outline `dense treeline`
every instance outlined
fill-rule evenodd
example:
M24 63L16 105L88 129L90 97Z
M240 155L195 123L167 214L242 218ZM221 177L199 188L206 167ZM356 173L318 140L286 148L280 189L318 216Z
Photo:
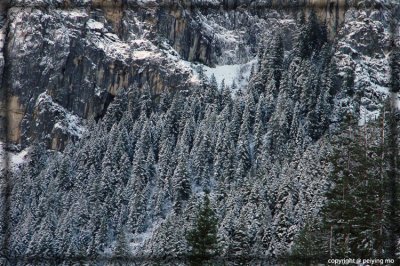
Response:
M327 201L321 212L319 219L310 219L295 241L293 252L294 256L304 256L310 259L327 257L336 258L349 257L364 258L396 258L396 241L392 240L398 238L397 226L399 219L398 195L392 192L398 190L399 186L397 159L399 154L397 149L393 153L393 148L398 146L398 136L394 131L391 124L395 114L388 103L381 116L375 120L361 126L351 117L345 122L342 129L332 142L334 148L330 158L332 169L329 180L330 186L327 192Z
M313 12L310 17L300 25L297 44L292 51L284 51L280 34L260 54L258 63L247 88L233 89L216 83L215 78L208 80L200 70L201 84L197 87L155 96L133 87L118 94L101 120L89 122L87 132L79 142L69 144L62 153L48 152L38 143L30 149L30 162L12 180L10 239L9 254L14 258L90 258L94 259L143 257L166 261L170 259L191 259L195 265L216 255L243 264L256 260L286 256L299 230L310 218L318 216L325 200L324 193L331 183L326 177L330 170L328 157L330 136L335 135L342 117L348 113L357 113L357 95L353 93L352 72L343 80L337 77L332 45L327 40L325 27L319 24ZM208 232L203 244L197 241L201 232ZM334 191L327 208L334 204ZM337 172L343 166L338 158ZM334 223L336 218L332 216L329 222ZM205 250L204 244L212 247Z

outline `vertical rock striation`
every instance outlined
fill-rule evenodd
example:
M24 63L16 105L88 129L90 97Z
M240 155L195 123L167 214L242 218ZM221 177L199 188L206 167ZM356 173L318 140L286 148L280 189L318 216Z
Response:
M246 63L255 58L260 47L269 43L271 34L283 31L285 47L290 49L295 38L296 20L301 9L307 13L314 9L320 20L326 23L332 38L336 35L344 21L351 19L347 13L349 6L357 11L358 1L332 0L277 1L219 0L152 1L126 0L12 0L7 11L7 21L0 31L0 70L7 79L2 81L2 89L9 93L10 139L16 144L27 145L37 139L45 140L47 144L64 142L70 137L80 137L67 128L62 134L54 126L67 123L70 115L80 118L78 128L89 117L100 117L110 100L119 90L134 86L139 89L150 88L155 96L166 90L175 90L196 85L196 79L186 61L202 63L209 66ZM44 95L50 96L55 105L62 107L63 112L43 109L38 98ZM6 58L1 57L2 45ZM4 120L5 112L3 106L1 114ZM5 99L1 99L1 105L5 106ZM64 145L55 145L60 149Z

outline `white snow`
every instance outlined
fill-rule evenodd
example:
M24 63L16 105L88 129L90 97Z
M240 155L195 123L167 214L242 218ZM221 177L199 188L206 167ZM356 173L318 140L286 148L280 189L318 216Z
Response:
M197 63L193 63L182 59L176 50L171 47L168 43L164 42L162 44L162 48L166 55L170 60L174 61L176 66L180 68L190 70L193 74L190 79L189 82L193 84L200 84L199 74L198 76L199 67L202 67L204 72L209 80L213 74L214 75L219 87L224 79L226 86L232 86L234 81L238 87L238 88L247 85L249 79L251 67L256 64L258 59L255 58L243 64L232 64L216 65L215 67L211 67L201 64ZM150 56L150 53L138 53L138 50L135 55L144 57L146 56Z
M53 129L61 129L62 131L78 137L82 136L86 129L83 125L82 119L77 116L73 114L57 103L53 101L51 96L50 96L45 92L40 94L36 102L36 106L44 106L39 108L40 112L47 110L54 113L58 113L62 114L59 121L55 123Z
M160 54L158 53L156 53L152 51L134 51L132 55L133 55L134 58L141 60L153 57L160 56Z
M346 23L339 33L344 35L338 43L338 48L335 55L339 69L339 75L344 76L347 70L352 69L355 77L354 84L354 89L362 95L361 100L359 125L361 125L370 120L376 118L379 114L383 103L390 93L389 85L390 81L390 72L388 50L390 47L390 34L381 22L371 15L369 16L365 11L359 10L350 10L346 14L348 23ZM369 40L369 34L374 36L377 41L377 45L382 49L375 49L374 53L368 52L372 47Z
M397 93L396 104L397 107L400 111L400 93Z
M180 68L189 70L194 74L189 81L193 84L199 84L200 80L198 75L199 67L202 67L204 72L209 80L214 74L219 87L224 79L225 85L231 87L234 81L239 88L244 86L248 83L250 75L251 67L256 64L258 59L256 57L250 61L243 64L234 64L216 65L215 67L211 67L201 64L197 63L193 63L182 59L176 51L169 44L164 42L162 45L163 50L166 54L168 58L175 62L176 65ZM149 52L145 53L139 53L139 51L134 52L135 56L144 58L153 55Z
M88 14L86 10L84 9L73 9L67 10L61 9L63 10L56 10L56 12L60 12L61 15L67 17L71 18L72 19L83 18L88 16Z
M0 28L0 52L1 52L4 46L6 36L5 32L5 28L4 26L1 30Z
M103 29L104 28L104 24L100 22L96 21L92 19L89 19L87 22L87 26L89 29L99 31Z
M60 129L64 132L67 132L71 134L76 136L81 137L85 130L83 126L81 126L81 119L73 114L67 113L65 119L56 123L53 128L56 128Z
M106 35L106 38L98 36L94 36L91 39L92 44L96 46L98 48L102 50L109 56L113 58L122 60L123 61L130 57L130 46L126 43L123 42L118 39L116 35Z
M0 171L1 173L4 169L6 165L6 161L7 159L9 164L8 166L10 171L14 172L25 162L27 161L27 155L28 151L27 150L23 150L19 152L5 152L4 148L5 144L2 142L0 142Z
M375 120L379 117L380 113L380 110L370 111L365 108L365 106L361 105L360 108L360 117L358 123L359 126L362 126L369 121Z
M216 79L219 88L223 80L225 85L231 87L234 81L238 88L241 88L247 85L249 80L252 65L256 64L257 60L256 58L246 63L242 64L222 65L218 65L214 67L210 67L199 63L194 63L180 59L179 56L173 55L175 54L168 53L168 57L173 60L178 65L182 68L188 69L194 73L189 81L193 84L200 84L199 73L199 67L203 68L204 73L208 79L211 79L212 75L214 75Z
M219 87L224 79L224 81L226 86L232 87L230 86L235 82L238 88L245 86L249 80L251 68L257 62L256 58L244 64L222 65L218 65L215 67L202 66L205 74L209 79L214 75ZM198 66L191 64L194 70L198 71Z
M137 0L138 4L143 6L144 5L153 4L157 4L156 0Z
M147 231L139 234L135 234L131 239L131 241L129 244L132 254L136 254L140 252L143 248L145 244L148 240L150 240L153 235L153 230L151 229Z

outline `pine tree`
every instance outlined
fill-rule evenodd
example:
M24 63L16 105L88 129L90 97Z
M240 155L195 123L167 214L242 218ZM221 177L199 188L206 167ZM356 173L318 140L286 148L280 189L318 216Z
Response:
M210 207L210 201L207 193L204 197L203 203L199 211L196 219L194 228L187 234L187 240L191 248L190 259L191 265L204 265L217 254L218 247L217 246L217 220L215 216L214 210Z
M129 246L124 233L123 232L119 232L118 234L117 232L116 243L115 245L113 257L120 260L120 259L129 257Z
M280 87L283 69L284 51L283 44L283 40L280 34L277 34L275 37L271 59L271 63L272 63L270 67L273 69L273 77L275 81L276 86L279 90Z
M234 259L234 261L236 261L240 263L239 265L244 265L249 262L248 261L250 253L251 248L250 245L250 239L247 226L247 217L244 217L244 214L241 214L237 223L234 228L232 239L231 255Z
M318 20L315 10L311 10L310 14L306 23L301 26L299 37L299 50L301 58L306 58L311 56L313 52L317 52L322 48L323 44L327 42L327 34L326 25L321 25ZM303 16L302 23L305 20Z
M396 256L397 242L400 238L400 231L398 227L398 222L400 219L400 190L399 169L399 165L398 130L399 112L397 108L397 94L392 92L391 96L387 102L384 110L389 110L385 114L386 129L385 142L384 146L385 152L383 158L387 160L387 181L382 189L385 194L384 198L387 202L387 207L383 211L382 215L386 214L387 218L386 221L387 227L386 238L389 240L385 243L382 243L386 251L385 255L392 258ZM385 129L383 129L383 134Z
M198 145L196 150L193 150L193 167L195 178L196 183L203 186L204 188L208 188L210 184L210 178L212 175L212 171L211 173L213 162L213 155L211 143L211 134L207 131L202 134L199 134L199 140L197 143Z
M174 174L172 178L172 187L174 198L174 206L175 212L179 214L182 208L182 201L188 200L190 196L191 192L191 188L190 179L187 167L188 153L183 149L182 149L177 159L178 163L175 169Z
M384 160L385 156L384 135L379 132L384 132L384 128L375 122L371 122L363 127L359 127L350 119L335 145L335 149L331 158L333 169L331 176L332 185L327 195L327 203L323 209L323 225L325 233L325 250L321 250L321 254L325 252L331 256L346 256L369 257L383 254L383 244L386 240L385 229L388 223L385 208L388 204L384 187L387 179L387 173Z
M322 227L321 222L314 219L311 219L306 221L306 222L302 229L294 239L294 243L291 249L291 259L293 262L300 261L309 263L313 261L321 261L328 255L327 252L328 248L326 246L327 243L324 238L326 235Z
M393 51L392 51L390 59L391 77L391 82L390 86L391 88L391 92L393 92L395 93L400 91L400 48L398 47L394 47Z

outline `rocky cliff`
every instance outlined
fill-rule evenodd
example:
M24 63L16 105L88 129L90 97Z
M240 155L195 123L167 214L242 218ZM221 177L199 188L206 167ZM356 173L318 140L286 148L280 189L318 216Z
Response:
M321 20L326 22L333 37L345 19L346 8L357 3L338 0L332 1L164 1L109 1L105 0L49 1L11 1L2 7L4 19L0 33L0 41L3 55L0 59L0 68L3 78L2 89L8 93L7 98L1 101L3 118L8 113L9 141L24 146L37 139L45 140L52 149L63 148L63 142L70 137L76 138L84 128L84 119L101 116L108 104L119 90L133 86L150 88L155 96L166 90L175 90L197 81L186 61L197 62L210 66L247 63L256 57L259 47L267 44L271 35L278 30L284 32L286 49L291 48L299 6L303 6L307 12L314 8ZM48 101L40 101L44 96Z

